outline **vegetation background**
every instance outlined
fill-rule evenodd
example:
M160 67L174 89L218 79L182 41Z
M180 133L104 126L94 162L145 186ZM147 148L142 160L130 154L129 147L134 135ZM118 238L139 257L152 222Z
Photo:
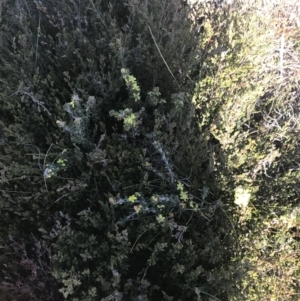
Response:
M296 1L245 1L223 2L205 1L192 3L178 0L73 0L59 1L37 0L0 0L0 258L0 287L1 301L52 301L165 300L280 301L299 300L300 292L300 209L299 205L300 183L300 100L299 76L300 66L300 4Z

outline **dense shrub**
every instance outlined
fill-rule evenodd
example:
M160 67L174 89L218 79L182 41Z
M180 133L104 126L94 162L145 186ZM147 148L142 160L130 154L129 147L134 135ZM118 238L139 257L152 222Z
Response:
M90 300L295 300L299 291L299 263L298 254L299 204L299 137L299 91L295 63L300 45L295 43L298 32L292 29L284 39L280 22L295 28L294 22L283 13L292 7L240 3L215 5L205 2L191 6L177 0L153 1L88 0L55 2L44 1L2 1L0 11L0 96L1 190L0 209L2 284L0 288L7 300L56 300L60 298L73 301ZM4 266L9 257L12 263Z
M299 32L295 28L297 19L293 19L292 13L299 4L286 3L279 6L272 5L256 6L245 4L237 10L230 11L229 19L226 11L219 15L219 19L209 19L204 24L208 37L202 41L210 44L202 69L203 78L196 87L193 101L200 112L199 121L201 132L213 137L215 142L212 148L212 163L211 172L215 174L220 189L232 196L226 202L230 209L232 200L240 207L240 211L233 215L233 223L237 222L236 229L239 234L239 247L234 258L236 268L235 272L219 271L218 280L228 276L232 279L237 275L237 286L230 295L230 300L297 300L299 292L299 240L292 238L299 230L299 168L295 166L299 160L299 84L297 76L298 64L294 59L299 56L299 48L295 41ZM288 28L285 32L282 24ZM217 49L222 54L216 55Z
M61 296L58 291L59 286L58 285L51 273L49 261L51 257L51 253L50 248L44 245L33 236L29 242L18 242L12 237L10 235L8 241L9 243L6 247L6 263L3 264L4 281L0 285L1 296L2 300L11 300L24 301L31 300L35 301L42 300L54 301L62 300Z

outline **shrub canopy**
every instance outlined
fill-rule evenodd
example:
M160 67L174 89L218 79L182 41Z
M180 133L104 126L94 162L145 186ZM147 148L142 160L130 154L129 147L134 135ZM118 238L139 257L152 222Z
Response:
M0 6L0 132L1 194L0 203L1 251L0 261L2 268L0 289L6 300L104 300L297 300L299 293L299 111L299 16L295 13L298 3L263 4L259 1L227 3L216 5L206 2L191 5L177 0L152 1L116 0L44 1L1 1Z

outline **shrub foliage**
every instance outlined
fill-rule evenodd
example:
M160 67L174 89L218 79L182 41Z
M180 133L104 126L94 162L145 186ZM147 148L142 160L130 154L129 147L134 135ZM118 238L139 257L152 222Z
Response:
M0 2L0 143L1 183L0 214L1 240L0 263L2 267L0 290L6 300L68 300L73 301L124 300L297 300L300 292L299 231L299 75L299 16L286 13L295 11L297 3L284 2L278 6L259 1L213 4L206 2L191 4L175 0L138 1L134 0L26 1Z

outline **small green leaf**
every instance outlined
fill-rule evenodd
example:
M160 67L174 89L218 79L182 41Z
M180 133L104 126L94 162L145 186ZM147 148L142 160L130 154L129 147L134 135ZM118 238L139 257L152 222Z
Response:
M156 218L156 220L159 222L157 223L161 223L164 222L165 218L162 214L159 214Z
M130 202L134 203L137 199L136 195L132 195L128 198L129 202Z

